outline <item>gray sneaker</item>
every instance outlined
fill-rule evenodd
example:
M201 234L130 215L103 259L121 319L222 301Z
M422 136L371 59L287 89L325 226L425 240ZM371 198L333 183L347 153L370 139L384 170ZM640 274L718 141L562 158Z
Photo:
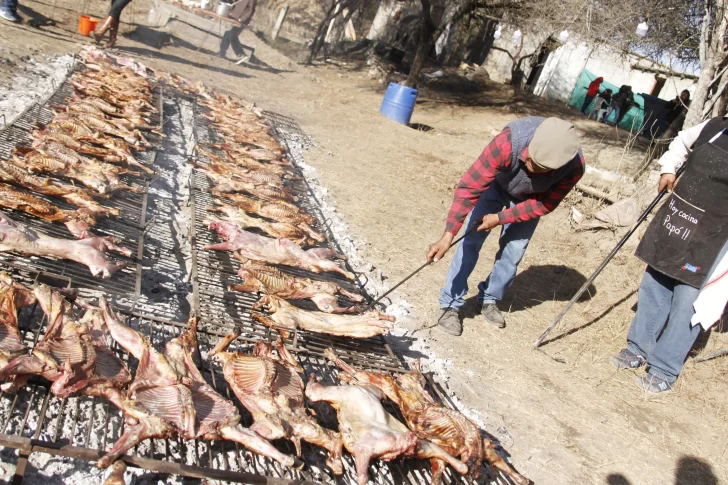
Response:
M16 23L20 23L22 19L17 15L17 13L12 11L8 8L4 6L0 6L0 17L11 22Z
M636 369L646 364L646 360L643 356L636 354L625 348L618 353L617 355L610 357L610 362L618 369Z
M455 336L461 336L463 329L458 310L453 308L444 308L442 314L438 320L438 325L440 329L449 334Z
M505 318L497 307L495 303L483 303L481 312L486 322L498 328L505 328L506 325Z
M666 392L672 390L672 383L671 383L664 379L648 372L646 375L633 379L638 384L640 388L649 393L656 394Z

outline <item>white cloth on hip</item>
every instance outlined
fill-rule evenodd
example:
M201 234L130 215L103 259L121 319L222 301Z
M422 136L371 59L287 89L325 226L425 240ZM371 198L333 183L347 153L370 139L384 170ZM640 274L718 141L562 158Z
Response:
M695 312L691 320L692 326L701 325L705 331L707 330L718 321L721 317L728 301L728 254L725 254L712 271L693 305Z

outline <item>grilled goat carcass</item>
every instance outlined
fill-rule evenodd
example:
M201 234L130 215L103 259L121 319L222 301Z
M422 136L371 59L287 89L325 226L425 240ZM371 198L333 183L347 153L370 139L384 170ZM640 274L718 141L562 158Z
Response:
M358 315L333 314L307 311L294 306L287 302L271 295L265 295L255 304L254 309L264 309L273 314L269 317L256 313L252 315L255 320L278 331L286 337L288 330L302 329L312 332L357 338L365 338L384 334L394 326L395 317L382 314L376 311L371 311Z
M129 166L134 166L143 170L148 173L152 173L153 170L137 161L130 151L128 144L122 140L116 138L104 136L97 136L93 138L87 138L77 139L63 129L58 127L48 127L43 130L31 132L31 136L34 140L33 145L34 147L49 140L57 142L77 152L98 157L106 162L117 164L125 164Z
M354 279L354 275L341 268L334 262L326 258L334 258L343 259L344 257L329 249L323 248L316 248L305 251L293 242L286 239L273 239L242 230L235 224L219 221L209 223L209 229L216 231L225 242L216 244L208 244L203 248L207 250L235 251L237 257L246 260L254 260L258 261L304 268L317 273L328 271L337 272L350 279Z
M250 429L266 439L271 440L285 438L293 441L296 448L297 456L301 457L301 440L323 447L330 452L326 463L337 476L343 473L341 437L337 432L322 428L306 411L304 396L304 383L298 373L303 371L280 339L275 344L278 354L277 358L273 356L271 343L257 341L251 356L238 352L226 352L227 347L241 333L237 330L224 337L207 356L222 363L225 378L242 404L251 412L254 422Z
M24 212L50 222L63 222L74 237L82 239L90 236L89 230L96 222L90 212L84 209L77 211L72 211L60 209L40 198L6 184L0 182L0 207Z
M326 241L326 237L322 234L316 231L303 221L297 224L285 222L270 222L260 218L252 217L241 209L229 205L214 201L216 205L208 208L212 212L222 213L226 216L228 221L238 224L241 229L257 228L272 237L289 239L301 246L311 246ZM207 224L212 221L206 221Z
M467 464L469 476L474 479L479 476L482 461L485 460L490 466L503 472L519 485L527 485L531 481L519 474L497 453L495 444L487 438L481 438L480 429L460 412L447 408L436 402L424 388L425 379L416 363L413 371L396 377L379 372L357 370L341 360L332 349L327 349L323 354L358 383L376 386L393 402L399 407L409 427L419 437L430 441L440 446L450 454L458 457ZM439 485L445 464L442 459L432 458L433 485Z
M193 163L193 165L208 176L214 185L212 192L217 195L231 193L241 192L248 193L267 201L287 200L291 201L296 198L284 189L264 183L254 183L241 180L235 180L228 174L223 174L197 163Z
M131 130L125 129L110 123L106 120L87 113L58 113L54 119L54 123L62 122L79 123L84 125L91 131L96 133L100 132L108 135L115 136L122 139L133 146L151 146L146 139L139 131L135 129Z
M290 162L284 159L280 153L260 148L256 148L240 145L221 144L219 145L209 145L214 148L224 150L231 156L237 157L238 156L250 158L269 164L279 165L287 167L291 166Z
M242 292L259 292L275 296L282 299L311 299L319 310L328 313L358 313L362 310L360 305L354 305L347 307L341 307L338 303L337 294L343 296L356 303L361 303L365 300L361 295L347 291L335 283L319 281L285 274L276 268L254 261L248 261L242 265L237 275L243 280L242 284L230 286L230 290Z
M105 194L120 190L127 190L140 193L140 189L134 188L122 183L119 178L121 172L119 168L112 165L86 159L82 162L76 162L80 158L73 159L69 157L62 156L59 150L53 150L52 155L47 151L42 151L17 147L15 151L24 152L22 160L17 155L13 155L12 161L18 168L31 170L31 172L60 175L79 181L85 186L101 194ZM73 151L58 143L50 142L55 148Z
M280 179L293 180L301 179L294 175L287 169L277 164L267 163L262 163L246 154L246 152L233 151L231 146L227 145L209 145L214 148L219 147L225 147L225 156L217 156L204 148L198 144L195 149L209 159L212 163L214 168L216 166L221 169L224 167L233 167L239 170L242 169L248 171L266 174L268 176L275 176Z
M33 292L48 320L47 328L43 336L33 349L31 354L19 356L5 366L0 372L0 378L14 377L16 387L31 375L39 375L52 382L51 392L58 397L67 397L80 392L86 395L104 397L119 406L123 396L119 390L131 380L131 376L123 362L112 352L107 343L105 326L99 308L89 308L81 320L76 320L72 314L72 305L58 292L45 285L39 285Z
M293 204L282 201L263 201L252 199L244 195L231 193L224 196L237 204L239 208L248 213L257 215L278 222L287 222L293 224L305 223L310 226L314 220L312 216L304 212L299 208Z
M139 361L134 381L128 388L128 400L134 403L135 412L145 412L147 417L136 418L139 423L128 425L110 452L97 462L99 467L104 468L114 461L126 451L144 439L151 437L170 436L175 431L185 439L229 440L237 442L254 452L272 458L286 466L301 465L292 457L281 453L267 441L255 433L239 425L240 416L234 405L215 392L204 380L194 363L192 355L197 346L195 334L197 321L192 319L187 329L178 337L167 342L164 354L157 351L145 337L119 321L103 299L101 303L107 325L112 336L118 343Z
M329 402L337 411L340 432L346 448L355 458L358 485L366 485L368 481L368 466L373 457L388 461L401 457L412 457L420 459L441 459L448 463L460 473L467 473L467 466L437 445L419 438L404 425L385 410L381 404L382 392L375 386L363 384L336 386L324 386L319 383L316 375L311 373L305 394L313 402L324 401Z
M9 274L1 271L0 276L0 373L9 362L25 353L25 349L20 334L18 324L18 310L33 305L36 301L35 296L32 290L14 281ZM0 384L0 391L11 392L16 387L9 383Z
M0 211L0 252L9 251L27 255L40 256L50 256L75 261L88 267L94 276L101 274L103 278L108 278L116 271L126 266L125 262L115 262L110 260L104 251L109 250L116 251L126 256L132 255L130 250L116 246L112 237L90 237L77 241L56 238L48 236L16 222Z
M55 197L60 198L73 205L86 209L91 213L93 217L100 217L113 215L117 216L122 212L119 210L105 207L97 202L86 192L81 188L69 184L65 184L57 181L28 174L20 168L13 165L5 164L0 163L0 180L27 188L42 194Z
M224 214L233 222L237 222L243 229L252 227L257 228L265 232L272 237L290 239L299 244L313 245L315 242L326 242L326 236L315 230L306 222L302 220L296 223L288 222L268 222L259 218L254 218L248 215L243 209L223 203L218 200L212 200L216 205L209 208L210 211L217 212Z

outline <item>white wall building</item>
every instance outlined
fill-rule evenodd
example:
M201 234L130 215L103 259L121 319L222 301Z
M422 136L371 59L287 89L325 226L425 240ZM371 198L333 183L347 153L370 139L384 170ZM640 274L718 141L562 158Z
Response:
M524 72L524 83L529 83L532 91L538 95L554 101L567 102L582 72L586 69L596 76L601 76L607 81L618 86L625 84L631 86L634 93L652 94L666 100L672 99L686 88L693 94L697 77L689 74L676 75L673 70L654 61L635 55L623 55L606 46L593 48L573 37L564 44L541 56L542 67L539 73L532 73L532 58L522 61L521 67ZM516 54L518 46L512 39L514 28L503 27L501 39L495 39L491 50L483 65L492 79L499 82L507 82L511 79L512 57ZM523 45L520 56L529 55L540 46L546 35L535 36L525 33L523 37ZM534 56L533 60L538 59L538 51Z

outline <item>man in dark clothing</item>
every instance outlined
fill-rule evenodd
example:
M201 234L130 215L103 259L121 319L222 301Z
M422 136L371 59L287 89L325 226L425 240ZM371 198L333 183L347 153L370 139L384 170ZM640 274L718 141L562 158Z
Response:
M236 56L240 58L237 62L245 62L249 60L252 54L245 56L244 47L239 40L239 36L245 28L250 22L254 14L256 6L256 0L241 0L235 4L228 17L240 22L241 26L235 26L226 32L221 39L219 56L225 59L227 50L231 46Z
M633 106L637 106L639 105L635 102L633 92L631 86L627 86L624 95L622 99L622 104L616 120L615 125L618 125L627 113L631 108Z
M580 111L582 114L586 114L586 110L593 100L597 95L599 91L600 86L603 81L603 77L598 77L593 81L589 84L585 98L584 102Z
M436 262L441 259L464 224L468 233L456 250L439 301L442 312L437 324L443 331L456 336L462 333L459 309L463 307L468 289L467 282L478 261L480 251L490 230L502 226L494 267L487 279L479 284L477 297L485 321L499 328L505 327L505 319L496 306L510 286L540 218L553 211L582 177L585 167L579 139L572 123L556 118L526 117L510 123L490 143L457 185L443 236L429 247L427 257L429 261ZM475 226L477 231L468 232Z
M666 113L654 138L660 138L663 133L670 127L672 127L672 132L677 133L682 127L682 125L678 123L672 126L678 118L682 118L684 121L684 116L686 109L690 104L690 94L688 90L683 90L680 95L673 100L666 102L664 106L666 110ZM670 138L671 138L675 135L673 134Z

